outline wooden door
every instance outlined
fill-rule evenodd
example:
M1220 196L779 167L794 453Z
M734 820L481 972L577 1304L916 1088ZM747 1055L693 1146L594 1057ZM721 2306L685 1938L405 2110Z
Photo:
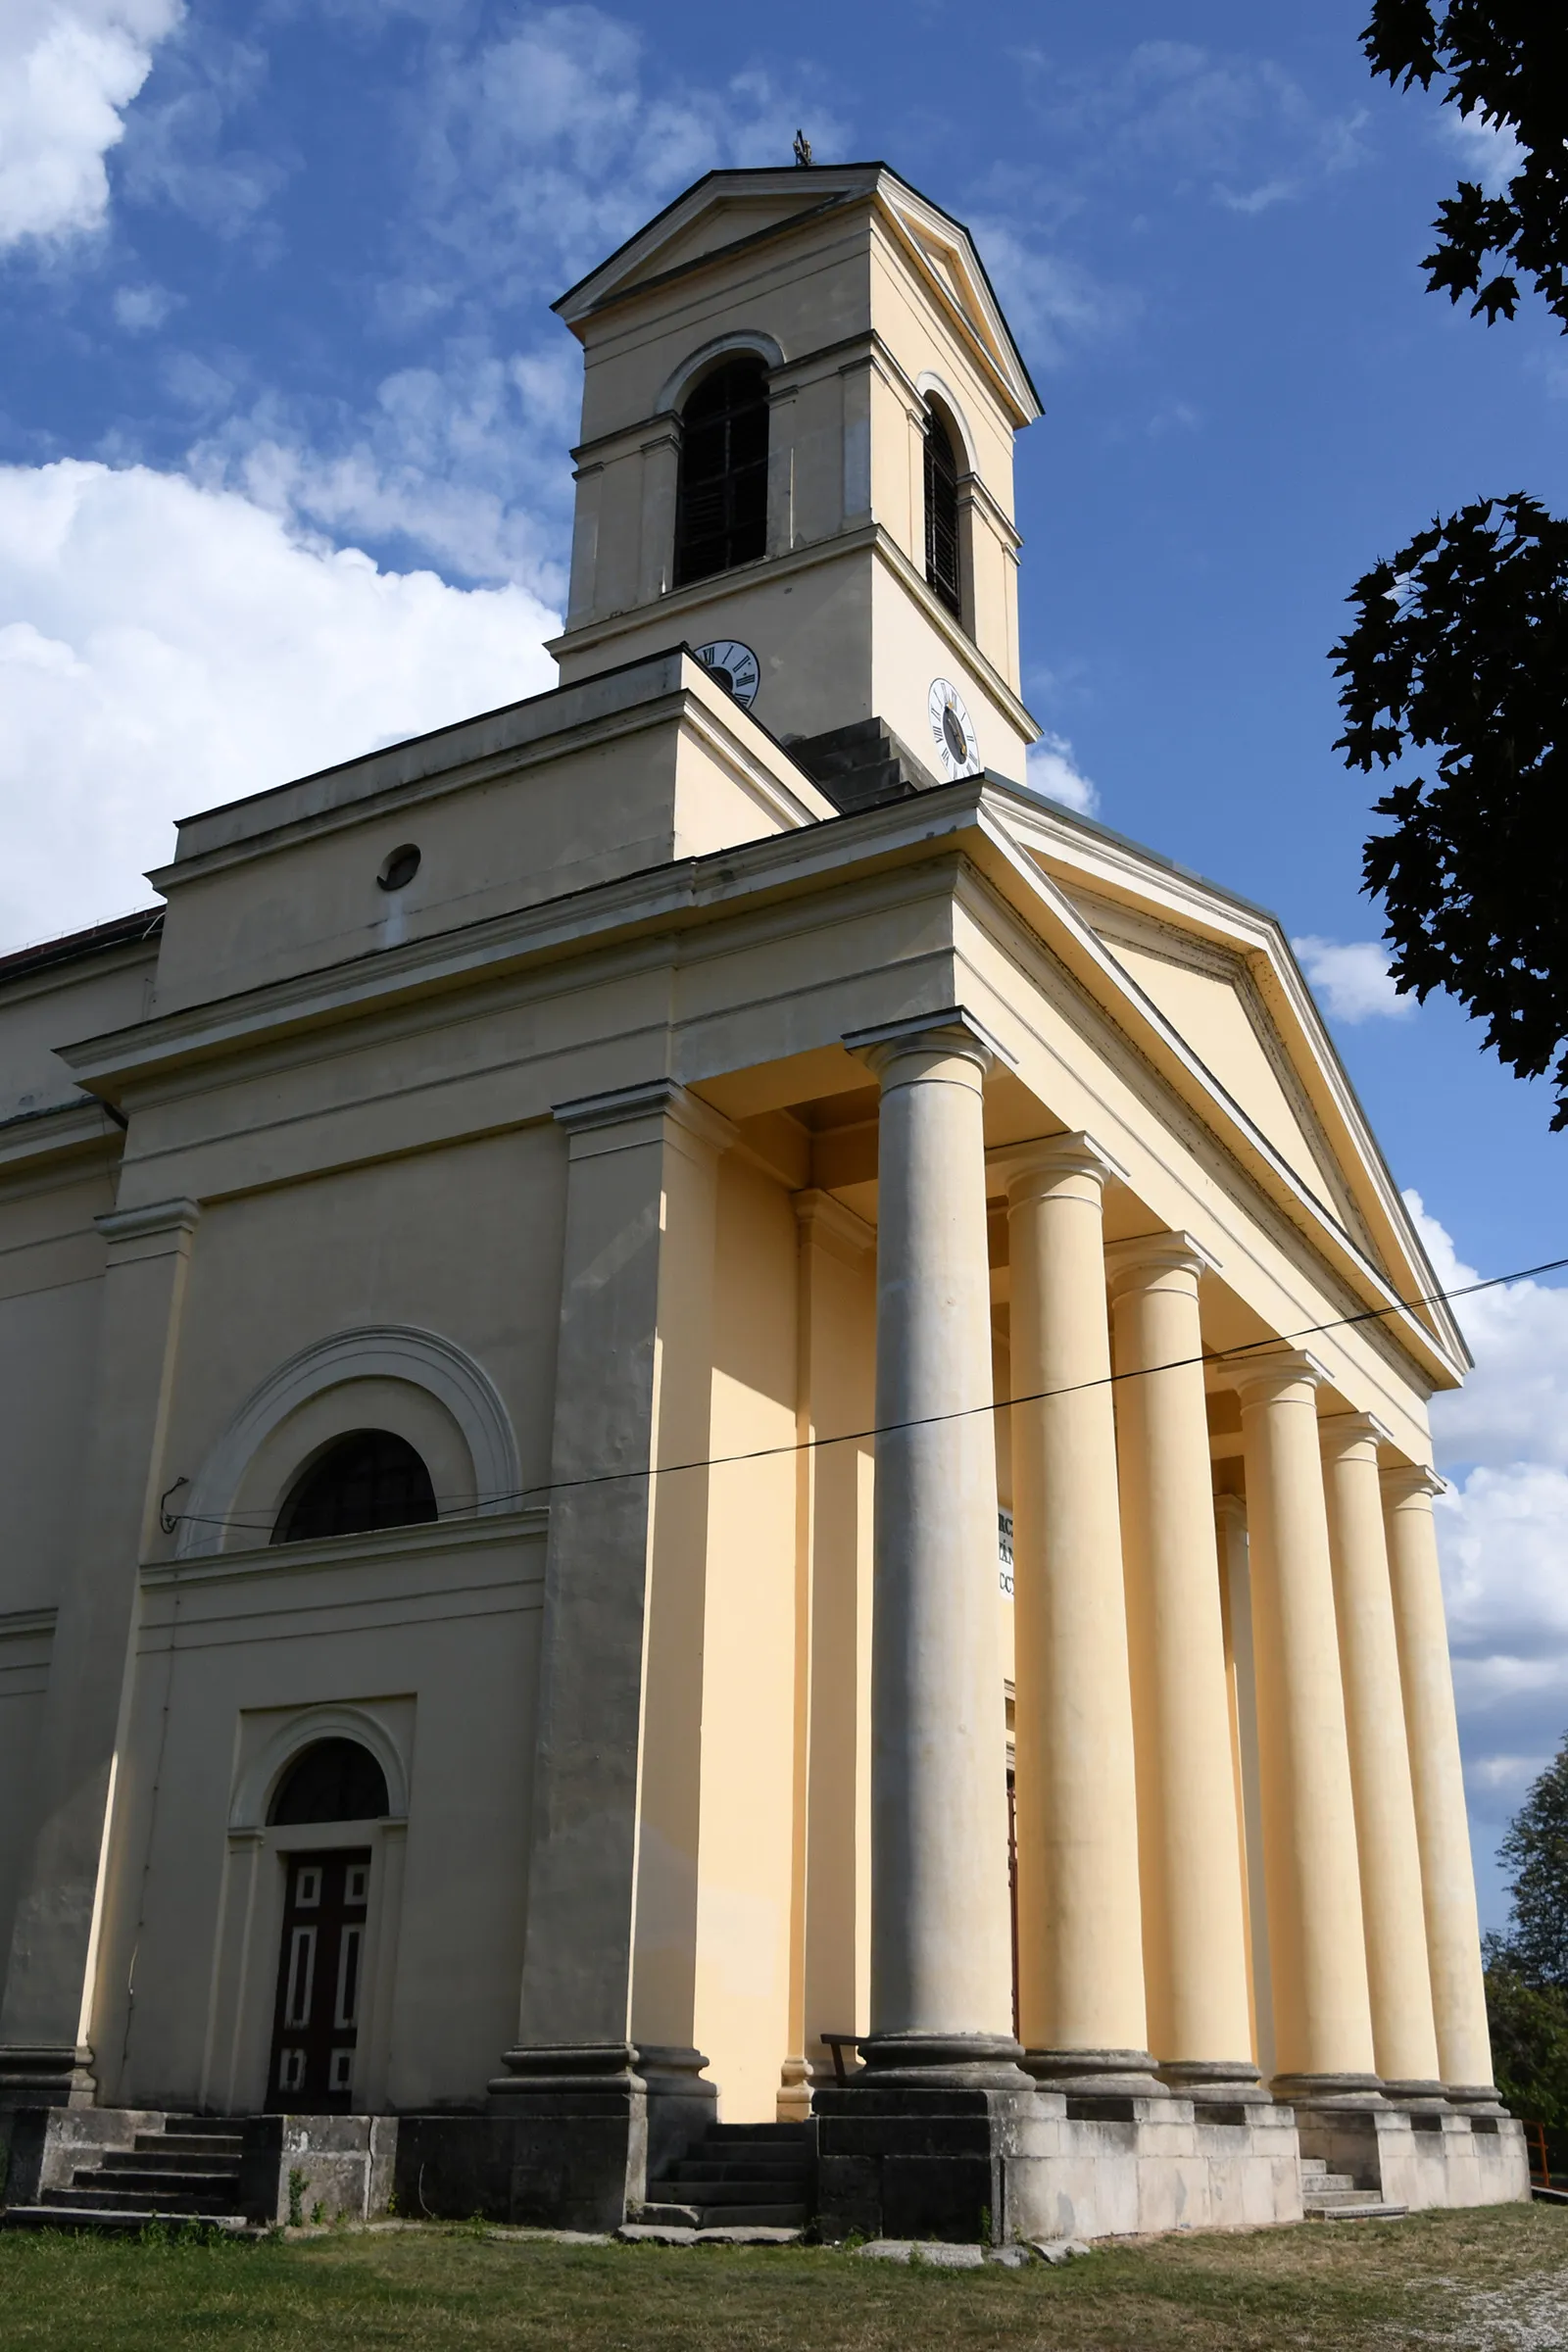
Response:
M347 2112L352 2105L359 2017L363 1998L370 1850L363 1847L285 1856L287 1879L267 2106L270 2110L305 2113Z

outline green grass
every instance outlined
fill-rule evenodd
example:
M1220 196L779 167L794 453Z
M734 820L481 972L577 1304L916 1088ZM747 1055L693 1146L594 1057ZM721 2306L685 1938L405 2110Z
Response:
M1447 2344L1472 2352L1568 2342L1568 2209L1538 2206L1414 2217L1402 2223L1180 2236L1103 2247L1063 2267L967 2272L909 2270L829 2250L570 2246L442 2230L247 2244L117 2241L24 2232L0 2235L0 2345L8 2352L59 2347L80 2352L188 2352L198 2347L266 2347L268 2352L391 2352L417 2346L467 2352L902 2352L910 2345L1073 2352L1079 2347L1279 2352L1297 2344L1334 2348ZM1534 2333L1506 2323L1535 2310Z

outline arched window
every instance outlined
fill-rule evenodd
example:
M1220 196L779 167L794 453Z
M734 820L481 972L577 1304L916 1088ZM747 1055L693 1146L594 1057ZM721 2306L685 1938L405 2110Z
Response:
M926 424L924 454L925 566L927 582L942 603L956 615L961 618L957 491L957 463L951 433L939 415L932 411Z
M677 508L674 577L677 587L762 558L766 549L768 413L766 369L760 359L742 356L723 365L702 380L684 405Z
M438 1512L429 1473L418 1452L401 1437L383 1430L357 1430L337 1439L307 1468L284 1502L271 1535L272 1544L311 1541L436 1520Z
M357 1740L329 1737L307 1746L290 1764L278 1786L269 1812L269 1826L289 1826L383 1818L391 1811L385 1776L375 1757Z

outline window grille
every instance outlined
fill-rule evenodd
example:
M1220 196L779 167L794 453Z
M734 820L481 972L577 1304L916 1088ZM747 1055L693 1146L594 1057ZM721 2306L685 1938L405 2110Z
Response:
M766 541L768 407L765 369L760 360L745 358L725 364L702 381L684 405L679 479L674 577L677 587L762 558Z

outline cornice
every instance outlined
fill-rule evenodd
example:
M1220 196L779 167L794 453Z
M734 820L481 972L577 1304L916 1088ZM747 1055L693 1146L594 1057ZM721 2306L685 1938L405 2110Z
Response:
M935 858L964 859L1187 1107L1346 1285L1352 1298L1381 1318L1393 1345L1440 1386L1453 1379L1464 1359L1401 1304L1387 1278L1243 1110L1100 939L1061 883L1041 867L1026 845L1039 806L1002 779L979 777L701 858L672 861L528 907L68 1047L62 1056L84 1083L117 1092L149 1088L197 1064L506 977L510 973L778 906L876 873L923 875Z
M104 1102L89 1096L73 1102L20 1113L0 1123L0 1175L24 1174L28 1167L68 1155L92 1155L119 1158L123 1147L123 1128Z
M467 1518L453 1518L309 1543L272 1544L262 1535L255 1544L215 1553L143 1561L138 1574L144 1589L196 1588L271 1576L304 1574L364 1566L387 1566L433 1553L494 1547L520 1540L536 1540L548 1535L549 1503Z

